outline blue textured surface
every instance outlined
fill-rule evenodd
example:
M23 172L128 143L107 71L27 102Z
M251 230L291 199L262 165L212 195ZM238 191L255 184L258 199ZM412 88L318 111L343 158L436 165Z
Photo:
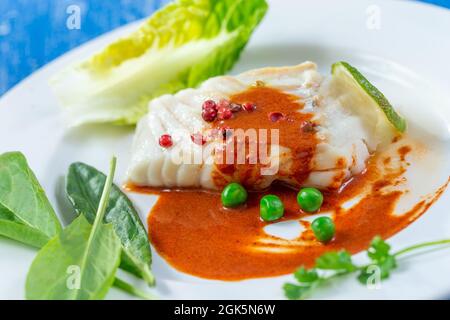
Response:
M147 16L169 0L34 0L0 0L0 95L24 78L40 67L73 48L101 34L128 23ZM72 16L66 10L74 4L80 8L80 29L68 29L67 20ZM450 0L424 0L422 1L450 8Z
M450 9L450 0L420 0L420 1L436 5L448 8Z
M167 1L160 0L24 0L0 0L0 95L24 78L40 67L73 48L99 35L130 22L146 17ZM72 21L74 11L66 11L74 5L80 9L80 28L67 27L67 20Z

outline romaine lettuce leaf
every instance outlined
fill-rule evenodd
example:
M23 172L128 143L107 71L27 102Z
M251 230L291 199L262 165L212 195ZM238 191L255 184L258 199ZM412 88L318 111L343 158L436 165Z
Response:
M194 87L210 77L220 75L231 69L248 41L254 29L265 15L267 4L265 0L177 0L157 12L136 31L126 38L120 39L86 61L62 71L51 80L51 85L66 111L66 117L71 125L94 123L134 124L147 112L148 101L163 94L170 94L189 87Z

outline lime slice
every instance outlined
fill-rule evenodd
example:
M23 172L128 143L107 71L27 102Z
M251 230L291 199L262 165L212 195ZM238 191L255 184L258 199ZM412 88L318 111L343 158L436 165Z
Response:
M384 95L373 85L355 68L349 64L341 61L332 65L332 81L333 91L338 94L341 102L344 107L349 109L363 119L365 125L371 129L376 136L379 143L390 143L392 139L406 131L406 121L396 111Z

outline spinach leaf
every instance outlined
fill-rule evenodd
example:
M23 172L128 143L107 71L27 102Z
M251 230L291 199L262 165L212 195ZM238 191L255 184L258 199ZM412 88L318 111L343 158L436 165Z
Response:
M41 249L33 262L29 271L26 283L26 299L45 299L90 300L103 298L115 281L115 275L120 262L121 245L112 225L103 223L106 208L109 198L115 167L116 158L113 158L110 171L102 193L95 219L92 226L82 214L57 236L52 239Z
M64 230L41 249L32 263L26 282L26 298L35 300L39 299L48 300L58 299L67 300L79 300L102 299L106 294L114 281L116 271L120 262L120 243L111 225L99 224L95 231L91 225L83 216L79 216Z
M105 223L111 223L122 244L122 251L121 268L137 276L142 278L150 285L154 285L154 279L150 268L152 260L151 251L146 231L136 211L128 197L117 186L113 185L111 192L111 196L106 210L105 219ZM85 215L88 221L92 223L95 219L96 213L96 209L100 200L101 191L105 183L106 178L104 174L92 167L83 163L75 163L70 166L66 184L66 189L69 199L73 205L77 213Z
M23 154L16 152L11 152L0 155L0 235L13 239L38 248L43 246L53 237L60 232L61 226L52 207L43 190L29 166Z

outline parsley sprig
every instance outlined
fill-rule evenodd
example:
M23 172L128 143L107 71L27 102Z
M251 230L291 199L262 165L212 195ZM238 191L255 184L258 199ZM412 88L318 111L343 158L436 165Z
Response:
M370 246L367 251L367 255L370 260L369 264L359 266L354 264L351 256L347 251L343 250L336 252L328 252L316 259L315 267L309 269L301 267L293 274L298 284L287 283L283 286L284 292L287 298L293 300L304 299L310 296L315 289L326 284L339 277L359 272L357 279L360 283L365 285L369 282L376 271L380 281L387 279L390 275L391 271L397 267L397 258L416 250L450 244L450 239L422 243L408 247L395 253L391 253L391 246L380 237L376 236L372 241Z

